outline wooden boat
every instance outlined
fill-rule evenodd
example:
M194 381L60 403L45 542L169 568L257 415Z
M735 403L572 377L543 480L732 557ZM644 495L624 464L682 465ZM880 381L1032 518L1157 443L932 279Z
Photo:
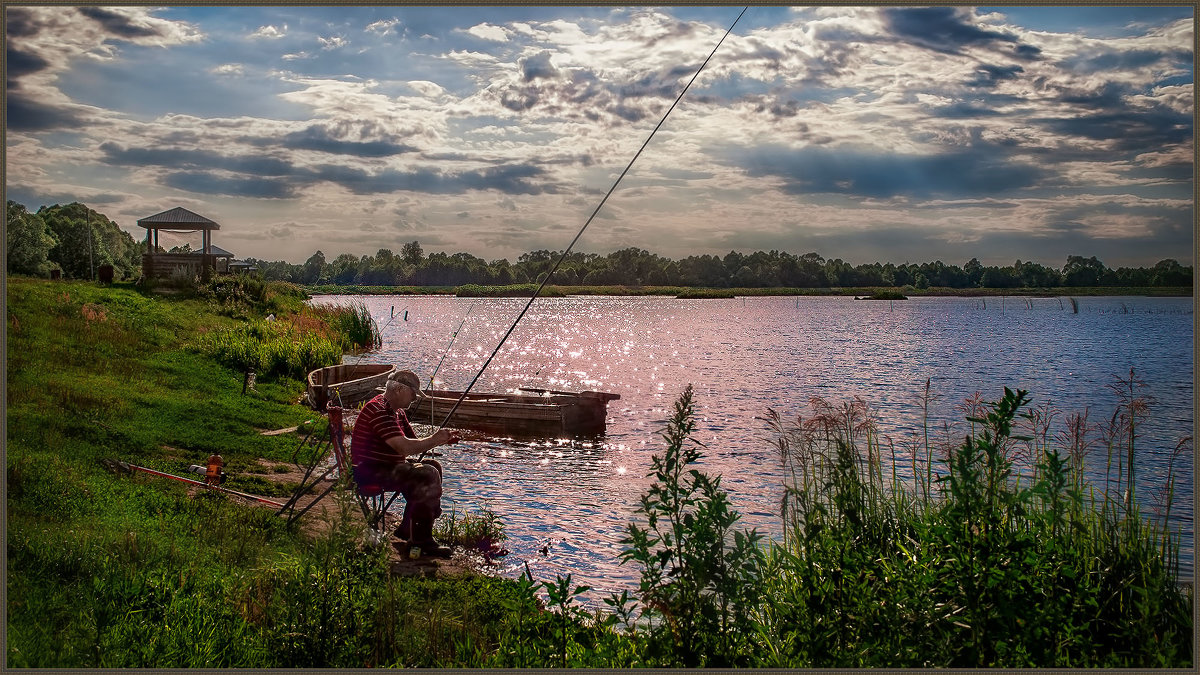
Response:
M448 421L446 417L460 398L462 391L426 390L423 396L412 403L406 412L412 423L442 425L453 428L474 430L492 434L524 438L536 437L549 438L603 435L606 429L606 408L608 401L620 399L619 394L592 391L570 392L536 389L522 389L523 394L469 393Z
M385 364L342 364L318 369L310 372L307 378L307 395L309 404L317 410L324 410L327 402L333 400L343 406L348 406L368 400L376 394L377 388L384 386L389 375L399 370L396 366Z

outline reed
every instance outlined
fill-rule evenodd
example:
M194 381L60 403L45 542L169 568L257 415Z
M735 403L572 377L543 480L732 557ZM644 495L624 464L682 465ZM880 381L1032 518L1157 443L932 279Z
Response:
M1177 584L1178 543L1160 523L1143 517L1127 486L1133 477L1129 447L1145 402L1129 395L1133 374L1124 382L1114 424L1101 438L1121 465L1115 487L1120 498L1114 502L1107 489L1090 490L1081 470L1088 445L1085 416L1068 416L1066 425L1055 434L1057 412L1047 407L1026 411L1027 393L1013 390L967 417L974 428L961 445L951 446L939 466L935 492L893 477L887 485L871 467L871 426L855 423L858 413L850 407L837 411L817 399L814 416L785 423L772 416L781 456L793 474L807 477L787 490L785 510L794 514L784 545L770 551L763 613L773 621L760 629L769 642L790 647L776 650L769 665L801 667L1050 667L1054 666L1185 667L1191 664L1192 588Z
M444 543L480 551L486 554L494 553L507 538L503 523L497 514L489 509L484 508L476 511L465 511L461 514L455 509L439 518L435 525L435 537Z
M363 302L354 302L349 305L321 305L308 309L308 314L322 320L334 329L336 333L340 334L343 346L347 351L379 349L382 345L382 340L380 328Z

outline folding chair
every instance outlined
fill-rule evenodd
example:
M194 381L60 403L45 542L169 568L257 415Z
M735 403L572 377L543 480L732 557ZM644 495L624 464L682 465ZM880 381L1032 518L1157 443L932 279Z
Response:
M356 499L369 527L379 532L388 510L401 493L395 490L390 496L378 485L358 485L354 478L351 456L345 445L344 410L340 407L331 405L326 408L328 415L328 444L332 450L334 458L334 464L315 480L308 483L307 479L312 470L312 466L294 493L292 499L279 511L281 515L290 508L292 513L288 518L289 524L303 515L338 486L336 482L327 487L319 496L299 511L295 511L295 504L301 495L305 493L335 470L348 479L355 488ZM320 454L313 467L327 456L327 451Z

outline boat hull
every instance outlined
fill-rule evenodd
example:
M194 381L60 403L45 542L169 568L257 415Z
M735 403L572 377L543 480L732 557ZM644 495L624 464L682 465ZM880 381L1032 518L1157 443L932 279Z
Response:
M490 434L524 438L586 437L604 435L606 428L607 401L620 399L618 394L588 391L576 393L568 392L545 392L541 394L505 394L471 393L463 400L450 419L445 419L461 397L461 392L432 390L412 403L406 412L412 422L479 431Z
M318 410L324 410L330 400L339 401L344 408L370 399L377 393L377 389L384 386L389 375L399 370L396 366L385 364L342 364L318 369L310 372L307 379L309 405Z

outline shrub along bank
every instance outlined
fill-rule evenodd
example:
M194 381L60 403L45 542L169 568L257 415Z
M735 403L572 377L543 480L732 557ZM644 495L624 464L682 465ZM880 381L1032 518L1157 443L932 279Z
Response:
M910 483L883 468L882 447L852 406L791 423L774 418L780 459L789 470L784 541L769 543L741 529L718 478L699 471L691 388L680 397L653 465L654 481L626 535L624 559L642 570L639 590L608 599L609 612L589 615L574 599L586 590L565 579L390 579L384 552L362 546L344 501L318 540L305 539L270 513L220 496L190 497L181 484L108 474L97 462L109 456L176 473L217 451L230 463L230 487L266 495L256 458L287 462L296 440L257 433L311 420L312 412L296 406L305 351L265 346L320 335L344 349L342 320L310 312L289 287L205 289L166 299L123 286L8 279L8 663L15 667L571 667L707 666L766 667L1191 667L1193 594L1172 576L1177 548L1165 530L1139 513L1136 500L1092 498L1069 446L1021 437L1012 430L1026 407L1025 392L1012 392L972 413L973 432L940 463L914 456ZM1032 471L1018 481L1010 451L1029 442ZM1113 416L1133 424L1146 410L1131 398ZM262 368L256 388L242 395L244 367ZM1119 457L1133 447L1109 447Z

